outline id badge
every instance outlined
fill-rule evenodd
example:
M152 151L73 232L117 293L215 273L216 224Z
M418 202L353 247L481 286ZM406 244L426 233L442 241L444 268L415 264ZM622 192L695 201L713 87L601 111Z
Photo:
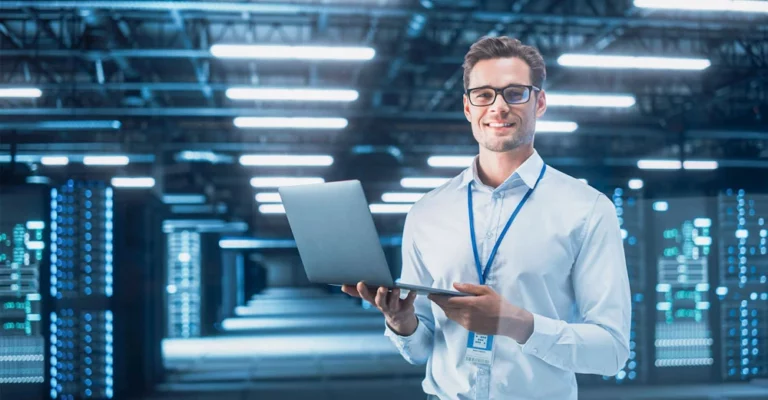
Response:
M467 346L465 357L465 361L469 362L477 366L481 366L489 368L492 364L493 360L493 335L482 335L469 331Z

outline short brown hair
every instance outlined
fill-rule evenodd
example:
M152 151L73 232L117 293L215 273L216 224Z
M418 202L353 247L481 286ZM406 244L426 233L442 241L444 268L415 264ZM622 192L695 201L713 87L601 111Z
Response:
M463 67L464 71L463 80L465 92L468 88L470 74L476 63L482 60L501 58L507 58L516 57L521 59L530 66L531 81L533 85L541 88L546 78L546 69L544 59L538 50L534 47L522 44L519 40L505 36L497 37L490 37L486 36L481 38L471 46L464 59Z

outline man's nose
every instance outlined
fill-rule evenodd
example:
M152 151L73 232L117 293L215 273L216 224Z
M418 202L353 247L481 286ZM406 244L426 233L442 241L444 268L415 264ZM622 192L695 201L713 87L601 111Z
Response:
M489 109L494 112L501 113L506 113L510 110L509 104L507 104L503 97L501 93L498 93L493 103L489 105Z

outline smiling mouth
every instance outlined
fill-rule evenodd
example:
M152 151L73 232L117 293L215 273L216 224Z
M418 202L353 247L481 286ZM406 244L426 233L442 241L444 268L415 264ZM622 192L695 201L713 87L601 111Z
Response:
M492 122L494 123L486 123L485 125L492 128L507 128L512 127L516 125L515 123L498 123Z

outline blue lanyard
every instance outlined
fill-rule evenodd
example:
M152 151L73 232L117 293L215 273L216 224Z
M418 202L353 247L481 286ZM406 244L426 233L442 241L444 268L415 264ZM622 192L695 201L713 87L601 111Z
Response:
M489 271L502 240L519 212L541 180L546 170L546 163L542 167L540 174L533 188L529 189L510 217L506 225L498 238L487 262L485 269L483 271L477 247L474 226L472 194L472 185L473 181L470 181L467 190L469 219L471 240L474 254L475 263L481 286L484 285Z

